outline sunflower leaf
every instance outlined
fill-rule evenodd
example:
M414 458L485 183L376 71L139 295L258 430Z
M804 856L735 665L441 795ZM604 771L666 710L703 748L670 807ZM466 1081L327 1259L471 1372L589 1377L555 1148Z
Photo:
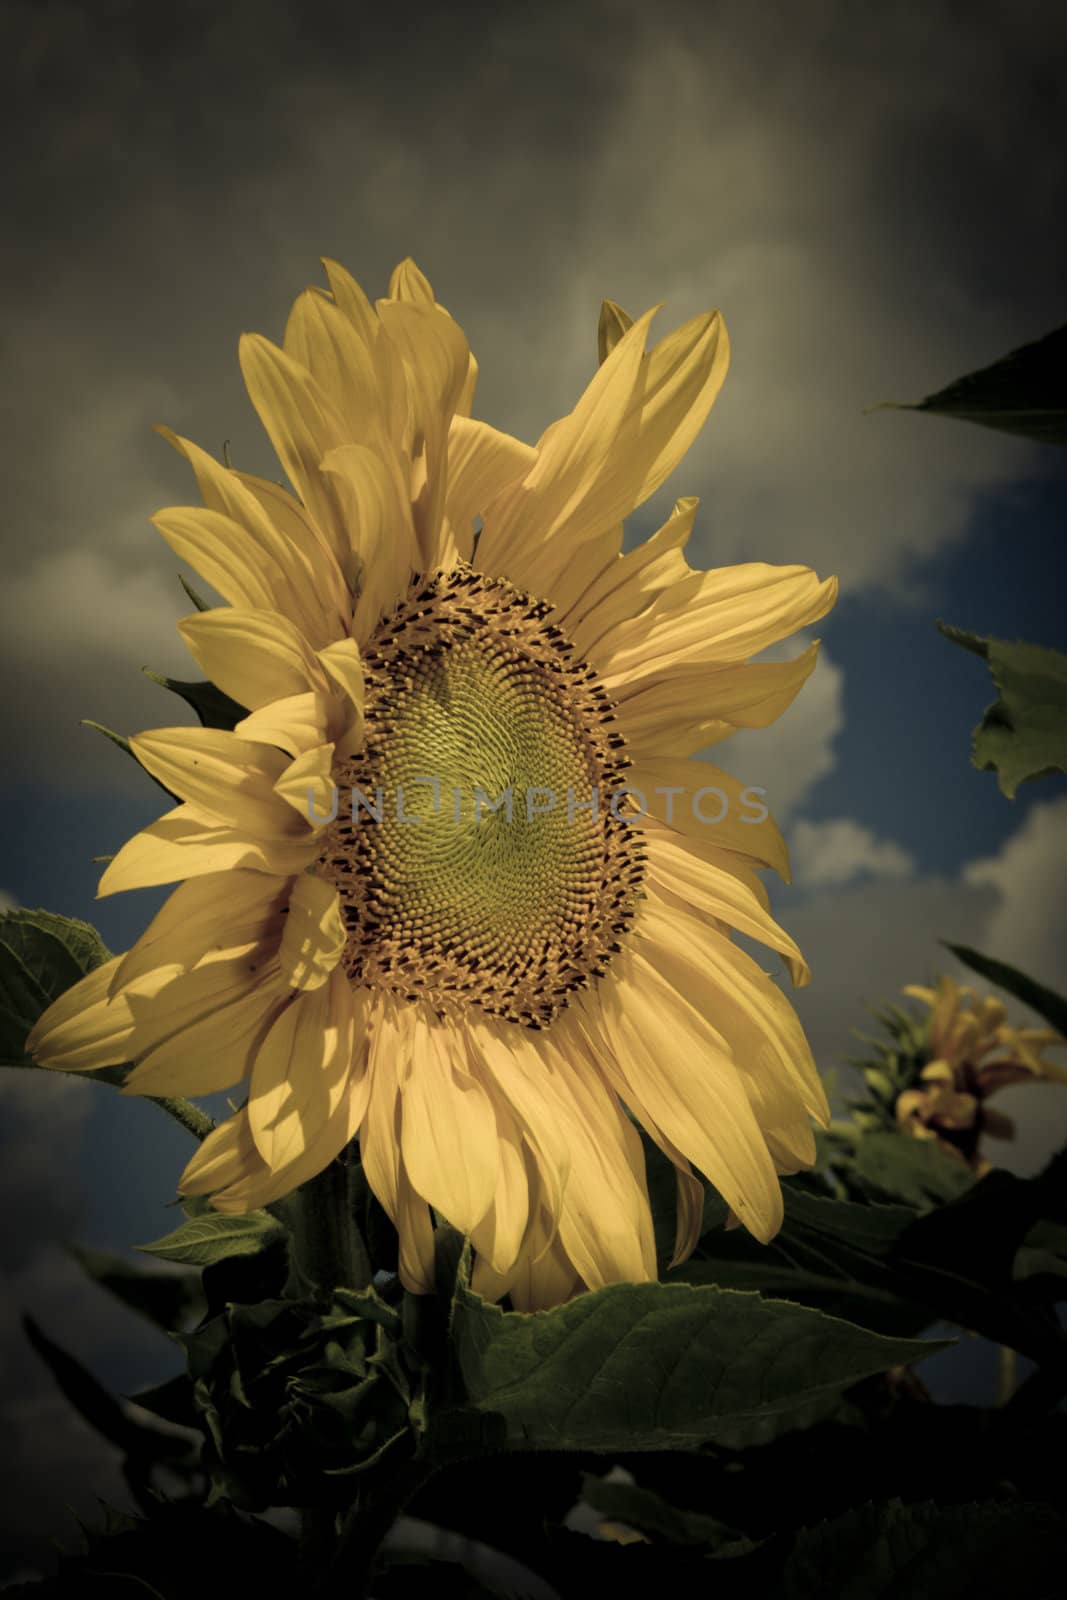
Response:
M733 1424L784 1415L805 1401L834 1394L862 1378L932 1354L953 1342L889 1338L808 1308L747 1293L673 1283L615 1284L537 1314L506 1313L473 1293L460 1278L453 1303L452 1339L468 1405L503 1417L511 1449L698 1449Z
M111 958L97 931L87 923L42 910L19 908L0 915L0 1066L34 1067L34 1061L25 1052L26 1036L48 1006L88 973ZM113 1083L122 1082L124 1068L105 1068L85 1075Z
M228 1257L257 1255L283 1236L284 1228L265 1211L252 1211L241 1215L210 1213L191 1218L170 1234L160 1239L136 1248L159 1259L205 1268Z
M126 1414L122 1406L76 1358L49 1338L31 1316L23 1315L22 1324L31 1345L47 1366L66 1399L93 1428L134 1459L165 1459L184 1456L189 1449L186 1441L135 1420Z
M1042 338L1022 346L991 365L967 375L913 405L885 402L885 408L916 410L973 422L1043 443L1067 445L1067 386L1064 375L1067 365L1067 323Z
M981 954L969 947L941 941L958 960L1016 998L1036 1012L1061 1034L1067 1036L1067 999L1040 984L1010 965Z
M1067 654L1021 641L1013 642L969 634L939 621L938 628L947 639L987 659L999 698L988 707L972 736L972 763L978 770L996 770L1001 791L1013 799L1020 783L1067 770Z
M930 1141L919 1141L896 1131L871 1131L857 1144L850 1171L865 1192L873 1199L923 1208L945 1203L959 1196L975 1182L975 1174L962 1163L954 1160Z
M181 1322L200 1319L204 1306L199 1276L196 1272L143 1271L111 1253L74 1245L67 1248L89 1276L126 1305L166 1331L173 1331Z

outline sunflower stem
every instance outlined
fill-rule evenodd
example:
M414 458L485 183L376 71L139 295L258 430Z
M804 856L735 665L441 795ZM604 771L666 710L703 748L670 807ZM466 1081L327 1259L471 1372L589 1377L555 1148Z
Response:
M421 1488L437 1469L437 1465L415 1457L405 1462L387 1479L376 1482L368 1495L357 1502L345 1516L336 1547L332 1574L335 1581L343 1581L345 1594L364 1595L380 1546L396 1520Z
M373 1278L373 1268L355 1217L355 1186L359 1163L349 1164L342 1158L333 1162L299 1190L290 1215L297 1259L304 1274L327 1292L339 1286L354 1289L369 1287Z
M215 1129L215 1123L210 1115L187 1099L170 1097L148 1097L201 1142Z

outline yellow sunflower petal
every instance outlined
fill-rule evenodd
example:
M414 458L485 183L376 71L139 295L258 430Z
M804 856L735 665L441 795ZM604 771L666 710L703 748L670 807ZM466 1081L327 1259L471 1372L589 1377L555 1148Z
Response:
M329 705L322 694L308 690L270 703L235 724L234 732L239 739L274 746L295 758L321 748L329 740Z
M716 1029L737 1045L732 1053L747 1060L749 1067L779 1078L790 1087L796 1103L825 1126L829 1119L829 1105L805 1033L787 997L757 963L719 931L676 907L666 909L653 898L645 902L635 931L642 941L642 955L701 1011L714 1016Z
M516 1272L509 1285L509 1291L515 1310L531 1312L562 1305L580 1291L583 1283L558 1234L553 1234L547 1216L542 1212L536 1227L532 1230L528 1248L521 1258Z
M661 829L645 828L643 832L647 843L650 880L685 906L707 914L779 952L785 961L795 986L804 986L810 982L811 972L796 944L758 904L744 881L720 865L706 861L670 842Z
M112 995L158 967L172 965L186 971L206 959L218 959L272 935L281 936L281 909L287 904L290 880L252 871L235 869L189 879L173 891L147 928L115 968L109 991Z
M254 710L284 697L326 687L325 674L307 640L294 624L278 613L230 608L195 613L177 623L180 634L207 678L239 704Z
M751 663L726 666L692 666L624 679L605 673L604 684L617 704L619 726L624 735L644 750L671 748L689 753L713 742L706 734L715 721L736 728L765 728L788 708L816 666L818 640L791 661Z
M790 879L788 850L777 826L762 804L759 793L716 766L699 760L639 756L626 774L626 784L636 790L649 814L680 835L695 849L729 850L757 864L773 868L788 883Z
M278 834L271 838L259 837L219 821L217 816L190 804L183 803L128 840L103 873L97 892L98 898L130 889L163 885L178 880L241 867L275 876L286 876L303 871L315 855L313 835L289 837Z
M634 1084L636 1092L664 1132L728 1202L751 1233L766 1243L781 1225L783 1211L780 1184L759 1126L733 1062L702 1017L648 960L635 951L626 951L618 960L618 972L596 992L597 1007L589 1013L623 1079ZM653 1041L662 1035L665 1025L670 1027L682 1066L671 1070Z
M354 1073L366 1002L365 992L358 1001L341 973L313 992L299 994L283 1009L258 1048L252 1068L248 1104L249 1126L257 1151L272 1173L292 1166L320 1127L332 1118L344 1094L355 1094L352 1109L361 1121L367 1093L366 1072Z
M285 981L292 987L303 990L315 990L326 984L341 958L346 943L346 931L336 889L322 878L304 873L296 879L289 899L279 951L279 961Z
M87 975L57 998L41 1015L27 1037L24 1048L40 1066L68 1070L94 1070L128 1060L133 1021L128 1001L123 998L110 999L109 988L123 958L116 956ZM168 974L161 974L158 981L164 983Z
M344 509L329 478L319 471L325 453L345 443L349 436L344 419L305 367L259 334L243 334L239 346L239 358L248 393L285 472L343 572L349 550Z
M837 579L820 580L809 567L780 567L752 563L742 566L692 573L662 591L648 609L623 621L600 636L593 659L606 665L618 683L694 663L720 664L743 661L826 615L837 599Z
M348 443L324 452L321 470L336 486L337 499L345 506L347 536L356 562L359 590L352 629L358 642L365 641L382 615L391 609L405 591L414 572L420 568L420 557L411 508L394 462L361 445Z
M509 1273L518 1259L528 1229L530 1210L530 1193L527 1164L520 1127L505 1105L495 1102L493 1108L496 1121L496 1139L499 1165L492 1203L481 1220L471 1231L471 1239L479 1258L488 1262L494 1271L504 1274Z
M450 1030L422 1015L416 1007L409 1059L400 1066L402 1107L401 1144L404 1166L416 1192L464 1234L472 1233L493 1202L498 1176L497 1126L492 1103L450 1040Z
M214 813L221 821L263 836L296 836L298 825L273 791L275 784L287 767L284 756L257 743L245 741L225 730L186 726L154 730L131 738L130 745L138 761L167 788L187 802Z
M531 447L483 422L457 414L452 420L448 434L448 469L445 512L460 542L459 553L461 559L469 560L471 552L471 525L474 517L482 514L489 503L511 483L524 477L536 462L536 451Z
M351 602L338 567L321 537L291 496L275 484L223 466L201 448L162 425L155 429L186 458L193 468L209 517L198 526L160 527L168 541L229 600L238 605L263 604L291 618L315 646L342 635L351 615ZM211 540L225 526L228 530L228 548L216 549Z
M255 1150L246 1109L242 1109L219 1124L205 1139L185 1167L177 1183L177 1190L180 1195L202 1195L236 1182L250 1170L260 1170L263 1165Z
M479 566L488 573L501 572L522 587L558 600L551 583L569 557L572 562L578 547L619 522L632 509L627 478L619 463L631 446L636 419L632 410L650 321L658 306L635 322L601 366L572 412L549 427L538 443L536 464L521 483L505 489L486 510L478 551ZM632 427L623 433L628 416Z
M141 1059L125 1080L120 1093L159 1096L208 1094L229 1088L248 1076L257 1046L285 995L274 961L238 976L233 963L219 963L177 977L142 1008L136 993L129 1000L135 1020L132 1046Z
M394 268L389 280L388 297L393 300L431 307L435 304L434 292L428 279L409 255Z
M442 308L421 301L379 300L377 310L387 336L404 360L408 375L410 415L415 446L420 447L424 458L421 489L414 484L413 508L421 555L421 570L434 570L439 564L439 543L447 482L447 445L449 428L468 374L469 348L462 330Z
M662 590L691 573L682 551L691 533L699 502L696 497L679 498L666 522L648 539L627 553L613 553L610 561L564 614L566 630L581 653L591 660L596 659L598 643L625 622L640 616Z

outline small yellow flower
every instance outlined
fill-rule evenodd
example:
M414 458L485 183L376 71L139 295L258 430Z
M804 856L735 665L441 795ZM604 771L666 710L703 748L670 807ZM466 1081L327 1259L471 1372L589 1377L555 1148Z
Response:
M1037 1079L1067 1083L1067 1069L1045 1060L1044 1052L1050 1047L1067 1044L1055 1030L1009 1027L1005 1004L991 996L979 997L974 990L942 975L935 989L907 985L902 993L927 1005L927 1062L919 1074L923 1087L908 1089L897 1098L896 1114L899 1125L913 1136L936 1141L940 1147L982 1173L991 1167L977 1147L983 1133L1009 1140L1015 1133L1011 1120L985 1103L995 1091L1012 1084Z
M730 937L738 929L780 953L797 984L810 976L795 943L772 921L758 868L789 869L781 835L730 776L692 756L737 729L767 726L788 706L815 665L815 645L790 663L748 660L829 611L837 586L801 566L692 569L684 554L698 502L683 498L652 538L623 555L622 520L663 484L704 423L726 373L729 343L718 312L700 315L646 349L652 310L635 322L614 306L601 319L601 367L573 408L531 447L470 416L477 370L464 334L410 260L374 305L342 267L326 261L329 292L310 288L295 302L282 347L246 334L239 353L249 393L295 492L220 464L188 440L166 435L192 464L205 505L165 509L153 519L166 541L230 602L179 625L204 674L249 711L233 732L178 726L134 737L134 754L182 803L127 843L104 872L100 893L180 882L138 943L61 997L34 1028L29 1045L42 1065L81 1070L134 1059L129 1093L211 1092L244 1082L248 1101L203 1143L178 1185L230 1213L266 1205L317 1174L357 1135L366 1178L399 1230L401 1280L417 1293L433 1287L432 1208L474 1241L476 1290L533 1309L610 1282L653 1279L656 1263L642 1148L627 1108L678 1169L677 1262L693 1251L703 1211L696 1165L758 1239L769 1240L783 1218L779 1176L813 1163L811 1118L828 1119L826 1099L798 1018L777 985ZM479 809L478 789L493 803L513 790L515 813ZM357 792L374 816L348 809Z

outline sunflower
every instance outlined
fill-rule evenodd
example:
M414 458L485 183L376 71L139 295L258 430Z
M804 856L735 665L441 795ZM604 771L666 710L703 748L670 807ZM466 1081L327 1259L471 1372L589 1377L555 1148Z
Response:
M981 996L944 974L933 988L915 985L905 986L903 993L928 1007L923 1033L925 1062L918 1071L918 1084L899 1094L894 1108L898 1125L911 1136L935 1142L945 1151L982 1174L990 1170L991 1163L979 1153L982 1134L1010 1140L1015 1132L1011 1119L985 1103L992 1094L1009 1085L1041 1079L1067 1084L1067 1070L1044 1059L1046 1049L1066 1043L1055 1030L1009 1026L1005 1004L993 996Z
M178 1183L225 1213L267 1206L322 1170L356 1137L368 1182L399 1231L401 1281L413 1292L431 1291L434 1213L472 1239L477 1291L528 1309L553 1305L586 1288L655 1278L657 1267L639 1123L678 1171L677 1263L700 1235L703 1174L757 1239L771 1239L782 1221L780 1176L813 1163L812 1117L827 1121L826 1099L800 1024L781 988L731 937L735 929L779 953L797 985L811 976L794 942L772 921L759 869L789 870L782 836L751 790L694 755L740 728L765 727L788 706L815 665L816 644L789 663L748 660L828 611L837 587L800 565L693 570L684 557L698 502L682 498L652 538L622 554L622 521L663 483L702 427L727 372L728 337L718 312L697 316L646 350L653 310L637 320L605 301L598 370L574 408L530 446L470 416L477 371L464 334L409 259L375 305L336 262L324 262L330 290L308 289L294 303L282 346L245 334L239 352L248 392L294 490L221 464L190 441L160 429L192 465L204 505L161 510L155 527L229 604L187 617L178 627L205 675L249 713L231 730L171 727L132 738L137 760L181 802L122 848L104 872L99 893L179 883L137 944L84 979L46 1011L28 1041L40 1064L71 1070L134 1061L123 1092L196 1095L244 1084L247 1101L205 1140Z

